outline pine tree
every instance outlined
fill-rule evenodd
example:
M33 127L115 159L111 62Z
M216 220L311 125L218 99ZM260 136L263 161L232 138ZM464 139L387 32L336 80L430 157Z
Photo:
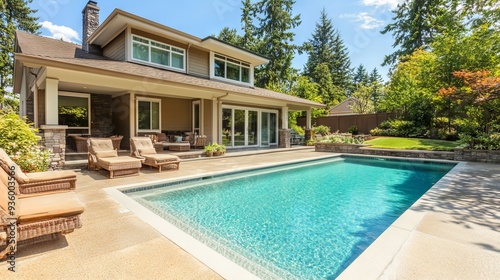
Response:
M381 32L382 34L391 33L395 40L393 46L395 48L400 47L395 52L385 57L382 65L394 65L402 58L412 53L419 48L428 48L433 39L444 30L452 30L463 27L462 23L457 11L457 1L453 0L406 0L400 4L394 12L393 23L388 24Z
M368 73L367 72L365 67L361 64L356 68L353 78L353 85L356 87L360 85L368 85L370 82L370 78Z
M0 3L1 8L0 19L0 43L1 47L0 56L0 102L3 103L3 99L6 94L11 94L7 88L12 86L13 65L15 34L16 29L31 33L37 33L39 26L36 22L39 18L32 16L36 11L27 6L33 0L22 1L24 0L1 0Z
M325 63L328 67L331 77L333 85L344 89L348 87L349 83L350 61L347 50L338 30L334 29L332 22L328 17L325 9L322 9L319 21L316 23L316 27L311 39L306 43L304 47L307 51L309 55L308 60L305 66L304 73L313 79L313 81L317 81L320 77L315 77L314 73L318 65Z
M255 38L255 26L253 25L253 21L256 15L256 5L251 4L250 0L243 0L242 2L243 6L242 11L242 19L241 17L242 28L244 33L241 39L241 47L245 48L249 50L254 50L256 45Z
M259 44L256 48L257 52L269 58L269 63L261 67L257 67L255 75L256 86L265 87L270 84L277 85L282 85L290 82L294 72L292 68L292 61L294 57L294 52L299 48L293 42L295 34L291 30L301 24L300 15L293 16L292 11L295 0L261 0L255 4L259 24L256 28L256 33Z
M373 103L375 112L377 112L379 102L382 97L383 93L383 80L381 76L378 72L377 68L374 68L370 74L369 77L369 82L371 89L371 96Z
M228 27L224 27L217 36L214 36L217 38L223 41L237 46L241 46L242 42L242 38L241 36L237 34L237 30L233 28L234 29L232 29Z

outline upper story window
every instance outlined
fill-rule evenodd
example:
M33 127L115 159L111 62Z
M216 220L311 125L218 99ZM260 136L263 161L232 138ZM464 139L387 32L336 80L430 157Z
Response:
M185 50L180 48L163 43L159 42L135 35L132 35L132 59L153 64L167 67L172 68L179 70L185 70Z
M230 58L218 54L214 54L214 73L215 77L218 77L236 81L246 83L250 83L250 64L237 60Z

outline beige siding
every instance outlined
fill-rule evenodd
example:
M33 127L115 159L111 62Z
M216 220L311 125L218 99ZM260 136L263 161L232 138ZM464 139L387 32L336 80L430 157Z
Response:
M192 113L191 100L184 99L166 98L161 98L161 108L162 112L161 117L161 130L190 131L192 126L191 119Z
M216 141L212 138L212 128L213 130L212 121L213 115L212 100L203 100L203 128L204 134L207 135L207 144L208 142L212 142Z
M125 59L125 32L122 32L122 33L112 40L109 44L104 47L103 51L103 55L111 59L120 61L124 61Z
M131 133L129 123L130 125L130 103L129 105L130 98L130 94L126 94L112 99L112 113L113 125L115 126L114 131L116 134L124 136L121 143L121 149L129 149Z
M192 49L189 49L188 60L188 68L189 74L191 74L200 76L205 77L209 77L209 52L194 48L190 48Z

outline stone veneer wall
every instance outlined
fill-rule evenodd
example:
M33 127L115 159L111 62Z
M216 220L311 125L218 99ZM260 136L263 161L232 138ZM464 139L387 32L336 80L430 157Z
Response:
M500 151L476 150L471 150L459 148L455 148L453 152L437 151L411 150L404 150L382 149L369 148L368 145L345 144L335 143L315 143L315 150L321 152L331 152L340 153L359 154L381 156L388 156L412 158L433 159L451 160L460 161L488 162L491 163L500 163Z
M111 95L97 94L91 94L91 130L90 134L94 137L108 137L114 134L114 129L112 111L112 103L113 103Z
M279 147L282 148L290 148L291 146L291 131L288 129L280 129L279 132Z
M51 159L49 168L53 170L59 170L63 168L65 163L66 134L67 126L51 125L42 125L40 131L41 140L40 141L40 145L51 151L50 159Z

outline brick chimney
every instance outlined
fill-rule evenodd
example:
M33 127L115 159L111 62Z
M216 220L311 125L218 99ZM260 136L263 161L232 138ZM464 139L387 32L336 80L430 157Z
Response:
M99 24L99 12L100 8L97 5L97 1L88 1L88 2L84 9L82 10L83 18L82 46L85 51L89 52L89 48L88 39L94 32L98 28Z

